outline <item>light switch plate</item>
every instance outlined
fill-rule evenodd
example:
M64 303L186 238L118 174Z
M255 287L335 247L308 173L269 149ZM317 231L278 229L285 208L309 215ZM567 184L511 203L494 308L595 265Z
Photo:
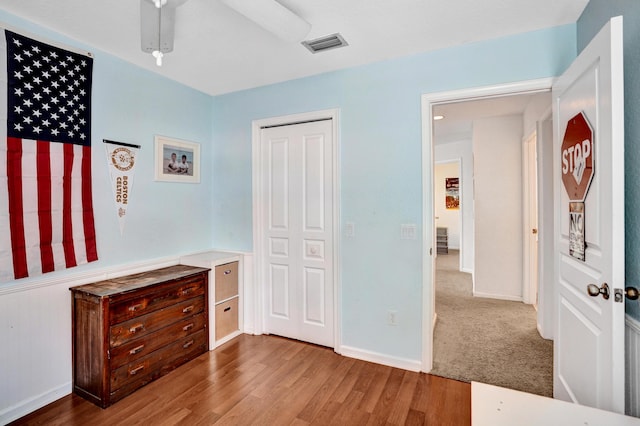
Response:
M415 224L401 224L401 239L406 240L416 240L417 236L417 225Z
M345 225L345 236L351 238L355 236L355 224L352 222L347 222Z

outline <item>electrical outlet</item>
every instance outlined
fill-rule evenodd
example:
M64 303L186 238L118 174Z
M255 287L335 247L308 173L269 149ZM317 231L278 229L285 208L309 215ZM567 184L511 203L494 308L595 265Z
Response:
M397 311L391 310L389 310L388 313L388 321L389 325L397 326Z

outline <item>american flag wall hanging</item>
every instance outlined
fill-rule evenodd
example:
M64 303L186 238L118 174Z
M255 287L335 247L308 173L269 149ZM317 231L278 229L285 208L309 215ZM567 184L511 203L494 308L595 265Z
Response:
M91 93L93 61L91 57L52 46L3 29L0 39L0 283L71 267L97 260L91 184Z

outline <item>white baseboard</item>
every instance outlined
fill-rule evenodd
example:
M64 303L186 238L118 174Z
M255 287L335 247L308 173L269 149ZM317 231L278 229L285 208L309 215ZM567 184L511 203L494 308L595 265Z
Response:
M215 342L215 346L216 348L228 342L238 336L242 334L243 334L243 332L239 330L236 331L220 339Z
M415 371L417 372L421 371L422 365L419 360L415 360L391 356L371 351L351 347L342 345L337 352L344 356L370 362L411 371Z
M631 416L640 417L640 368L638 361L640 354L640 322L628 315L625 315L625 375L626 379L625 400L625 413Z
M0 412L0 424L4 425L16 420L67 395L72 392L72 382L67 382L67 383L36 396L20 402L20 403L7 408Z
M486 298L503 300L512 301L516 301L521 302L523 301L522 297L506 295L497 294L493 294L480 292L474 292L473 295L475 297Z

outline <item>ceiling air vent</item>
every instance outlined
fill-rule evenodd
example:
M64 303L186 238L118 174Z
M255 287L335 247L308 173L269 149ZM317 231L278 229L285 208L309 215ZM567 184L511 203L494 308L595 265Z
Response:
M336 33L328 36L326 36L312 40L303 41L301 44L305 46L309 51L315 54L316 53L337 48L348 46L348 44L340 34Z

